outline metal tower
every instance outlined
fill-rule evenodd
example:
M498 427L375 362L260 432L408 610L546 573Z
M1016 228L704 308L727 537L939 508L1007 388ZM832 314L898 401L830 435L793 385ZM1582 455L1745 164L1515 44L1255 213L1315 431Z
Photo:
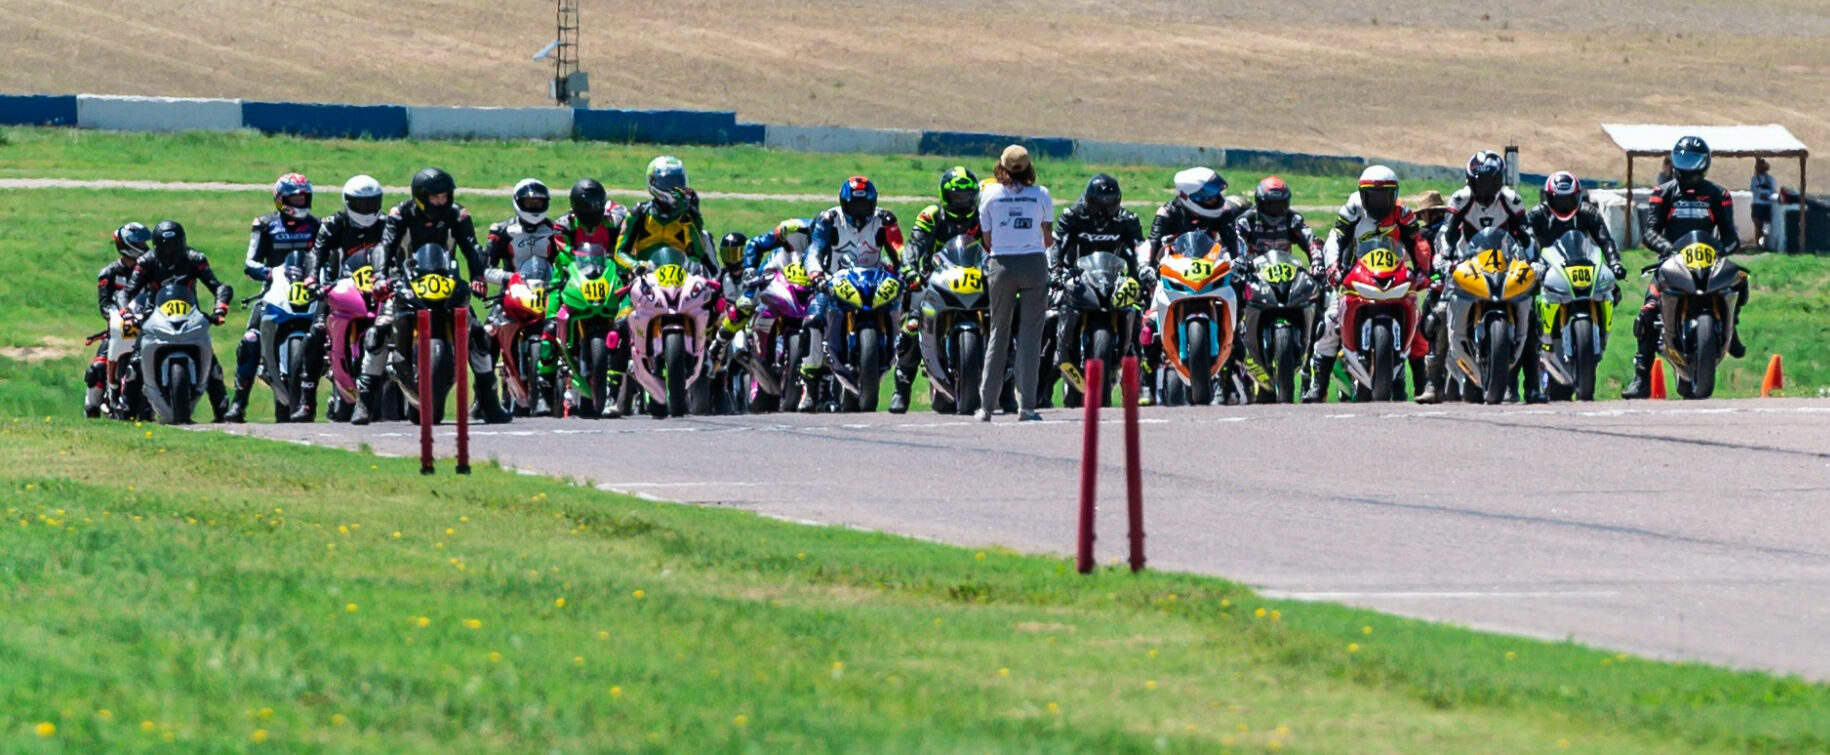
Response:
M589 92L588 75L579 70L579 0L556 0L556 44L553 57L555 65L551 92L552 96L559 104L582 108L588 105Z

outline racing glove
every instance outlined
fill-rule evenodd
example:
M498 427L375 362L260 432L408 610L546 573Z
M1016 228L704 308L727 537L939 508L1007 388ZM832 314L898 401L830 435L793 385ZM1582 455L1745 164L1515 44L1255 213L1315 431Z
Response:
M214 312L211 318L211 322L215 325L220 326L225 323L230 308L226 302L218 302L215 306Z
M1624 281L1627 273L1626 269L1622 263L1618 261L1609 263L1610 271L1618 281Z

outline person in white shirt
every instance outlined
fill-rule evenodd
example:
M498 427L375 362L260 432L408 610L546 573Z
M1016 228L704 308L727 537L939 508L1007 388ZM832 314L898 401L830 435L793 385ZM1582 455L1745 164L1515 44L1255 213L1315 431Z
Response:
M1770 174L1770 166L1764 158L1756 158L1755 172L1750 181L1749 190L1752 195L1751 204L1752 219L1754 223L1756 236L1755 245L1764 249L1770 249L1769 236L1773 221L1774 202L1779 198L1779 190L1776 179Z
M988 422L1004 386L1013 315L1018 321L1015 374L1020 421L1039 420L1037 382L1048 297L1048 274L1046 250L1053 245L1053 201L1047 189L1036 185L1036 173L1026 148L1013 144L1004 150L995 169L995 182L987 182L979 201L979 215L984 244L989 254L986 264L987 289L990 302L991 325L980 389L981 402L976 417Z

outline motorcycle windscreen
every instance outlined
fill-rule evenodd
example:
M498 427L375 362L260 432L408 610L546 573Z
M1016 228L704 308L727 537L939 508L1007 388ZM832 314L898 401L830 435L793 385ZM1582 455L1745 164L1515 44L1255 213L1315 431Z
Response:
M413 277L436 275L455 277L455 263L450 253L442 246L435 244L425 244L416 249L411 258Z
M668 246L655 248L648 257L648 261L652 268L657 269L671 265L680 266L695 274L700 274L699 268L696 264L690 265L686 254L681 250Z
M524 281L532 285L537 282L542 286L552 279L553 266L547 259L537 256L531 256L522 263L517 271Z
M1576 230L1571 230L1559 237L1552 247L1552 252L1564 265L1577 264L1592 264L1596 261L1595 252L1586 235Z
M1109 284L1125 274L1127 266L1124 260L1115 254L1108 252L1096 252L1081 257L1076 265L1081 272L1097 278L1102 285Z
M281 265L288 281L304 281L308 276L308 268L316 267L311 262L309 252L301 250L296 250L287 254Z
M171 318L181 318L189 315L197 306L195 294L191 286L176 282L164 284L152 297L154 311Z
M985 254L982 246L976 241L964 236L958 236L948 242L937 254L944 267L960 267L983 268L985 260Z

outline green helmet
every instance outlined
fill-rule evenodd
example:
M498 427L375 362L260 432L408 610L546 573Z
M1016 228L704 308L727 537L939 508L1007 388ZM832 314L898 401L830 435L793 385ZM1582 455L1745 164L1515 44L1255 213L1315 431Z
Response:
M653 159L647 167L647 187L655 207L665 215L670 217L685 204L687 188L687 176L683 163L673 156L661 156Z
M939 193L942 207L948 216L957 219L967 218L976 213L979 196L979 179L973 172L962 166L955 166L941 173Z

